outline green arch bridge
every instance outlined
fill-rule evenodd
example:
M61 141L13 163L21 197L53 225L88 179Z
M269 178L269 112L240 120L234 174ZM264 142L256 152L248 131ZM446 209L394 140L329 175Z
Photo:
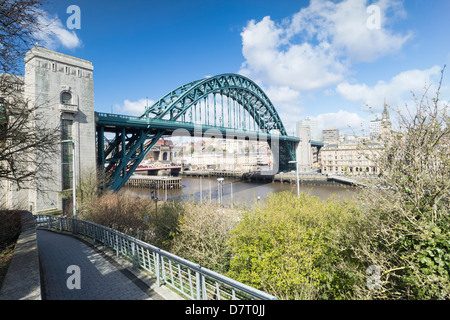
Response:
M274 156L273 174L295 168L289 161L296 161L296 147L300 140L298 137L289 136L274 106L267 96L259 86L246 77L236 74L223 74L188 83L168 93L152 105L147 107L144 114L139 117L96 112L97 150L97 163L109 177L103 187L118 191L124 185L146 155L159 139L164 136L181 136L210 137L259 141L267 141ZM312 146L324 146L321 142L311 141Z

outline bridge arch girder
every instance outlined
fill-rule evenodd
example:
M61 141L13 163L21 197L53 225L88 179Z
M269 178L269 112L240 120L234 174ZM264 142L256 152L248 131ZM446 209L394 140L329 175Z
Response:
M177 121L181 116L186 114L191 107L195 105L203 99L212 94L220 94L238 102L244 108L257 124L260 129L266 132L277 130L280 135L287 135L283 124L275 108L263 90L255 83L251 80L241 75L235 74L222 74L186 84L170 92L146 109L145 113L140 118L164 119L173 121Z

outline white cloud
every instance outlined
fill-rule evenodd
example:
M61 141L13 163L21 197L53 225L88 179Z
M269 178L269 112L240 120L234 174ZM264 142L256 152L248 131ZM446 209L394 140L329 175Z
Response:
M369 107L373 110L378 111L382 110L384 105L384 100L389 105L393 107L401 107L412 100L412 92L419 96L423 94L425 86L435 85L441 74L441 67L436 66L425 70L409 70L401 73L392 78L389 82L380 81L372 87L365 84L351 84L347 82L343 82L337 86L336 91L346 99L353 102L360 102L364 110ZM433 89L430 90L434 93Z
M336 3L320 0L312 0L309 7L303 9L294 15L287 31L290 37L300 34L304 34L310 40L314 39L319 42L328 42L338 55L352 62L372 62L383 56L398 52L412 34L402 35L393 33L389 28L389 23L393 16L405 16L401 1L395 0L382 0L372 3L380 9L380 29L372 29L367 27L367 23L371 16L367 11L369 4L367 0L347 0Z
M275 105L284 109L287 110L298 107L300 103L300 96L301 96L299 92L288 87L284 86L285 87L270 87L266 89L263 89L271 101Z
M35 38L39 41L39 45L47 48L53 50L55 50L62 46L69 49L73 49L81 46L82 42L78 37L75 31L70 31L63 25L61 21L57 15L51 17L46 11L40 10L38 12L39 14L37 18L39 25L39 31L35 33Z
M341 82L348 71L352 63L373 61L383 56L398 52L411 35L394 34L388 27L388 16L393 9L401 9L401 3L396 0L381 0L373 4L380 6L384 23L378 31L367 28L367 20L370 16L367 12L368 0L345 0L338 3L322 0L312 0L309 6L302 9L290 19L286 19L281 23L277 24L267 16L258 22L251 20L241 33L243 47L242 51L245 59L240 71L243 75L258 78L268 86L287 86L299 91L305 91L318 89Z
M128 115L137 116L141 116L145 111L147 105L150 106L155 103L153 102L155 101L144 99L140 99L137 101L124 100L123 104L119 105L119 104L114 105L114 108L115 112L119 112L119 113Z
M241 33L242 41L242 52L245 60L238 72L256 81L265 91L275 106L289 133L303 112L302 103L313 91L323 90L325 95L333 95L337 93L351 101L358 101L368 93L365 87L352 86L345 80L354 64L364 62L373 62L384 56L398 53L411 36L410 34L398 34L392 31L391 25L394 20L404 17L405 13L402 2L398 0L382 0L372 3L380 8L381 16L381 28L373 30L367 27L367 21L370 15L367 11L369 4L367 0L347 0L339 1L311 0L309 6L302 9L291 17L285 19L278 24L268 16L259 21L251 20ZM336 113L324 114L318 117L323 126L332 126L348 131L348 124L359 129L362 122L369 123L355 114L342 110ZM377 92L379 88L371 90L373 98L367 102L379 101ZM396 85L393 85L390 97L395 94ZM403 82L399 76L398 82ZM338 84L338 91L334 88Z
M321 134L321 130L329 128L337 128L342 133L352 134L355 133L359 135L361 128L367 129L369 120L361 117L358 114L349 112L342 109L335 113L331 113L321 114L316 117L318 122L319 134Z
M258 78L266 84L270 86L287 86L300 91L317 89L327 85L336 83L342 80L343 66L336 58L327 43L322 43L316 46L308 43L291 44L286 37L286 30L281 26L277 26L269 17L265 17L263 20L257 23L252 19L241 34L243 43L243 54L246 60L241 69L240 73L250 77Z

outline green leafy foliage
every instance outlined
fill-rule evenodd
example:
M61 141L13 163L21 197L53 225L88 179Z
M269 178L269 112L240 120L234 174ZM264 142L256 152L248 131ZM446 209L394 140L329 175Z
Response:
M335 275L325 268L332 264L338 256L329 254L332 234L338 231L341 226L346 224L355 208L350 202L339 202L332 199L325 202L315 197L311 197L305 194L297 197L288 192L272 194L267 200L266 204L252 211L246 212L242 217L239 224L233 231L233 235L230 241L231 258L229 276L243 282L275 295L282 299L311 299L323 297L324 291L331 292L336 284Z

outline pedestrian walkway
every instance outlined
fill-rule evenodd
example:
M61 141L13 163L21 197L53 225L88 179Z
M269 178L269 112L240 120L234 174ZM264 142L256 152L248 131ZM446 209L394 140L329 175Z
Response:
M144 283L130 272L122 268L100 251L75 237L46 230L37 230L37 242L40 262L41 274L42 299L49 300L162 300L161 296L154 292ZM80 289L76 288L69 289L66 282L76 283L74 271L68 271L68 266L77 266L79 270Z

